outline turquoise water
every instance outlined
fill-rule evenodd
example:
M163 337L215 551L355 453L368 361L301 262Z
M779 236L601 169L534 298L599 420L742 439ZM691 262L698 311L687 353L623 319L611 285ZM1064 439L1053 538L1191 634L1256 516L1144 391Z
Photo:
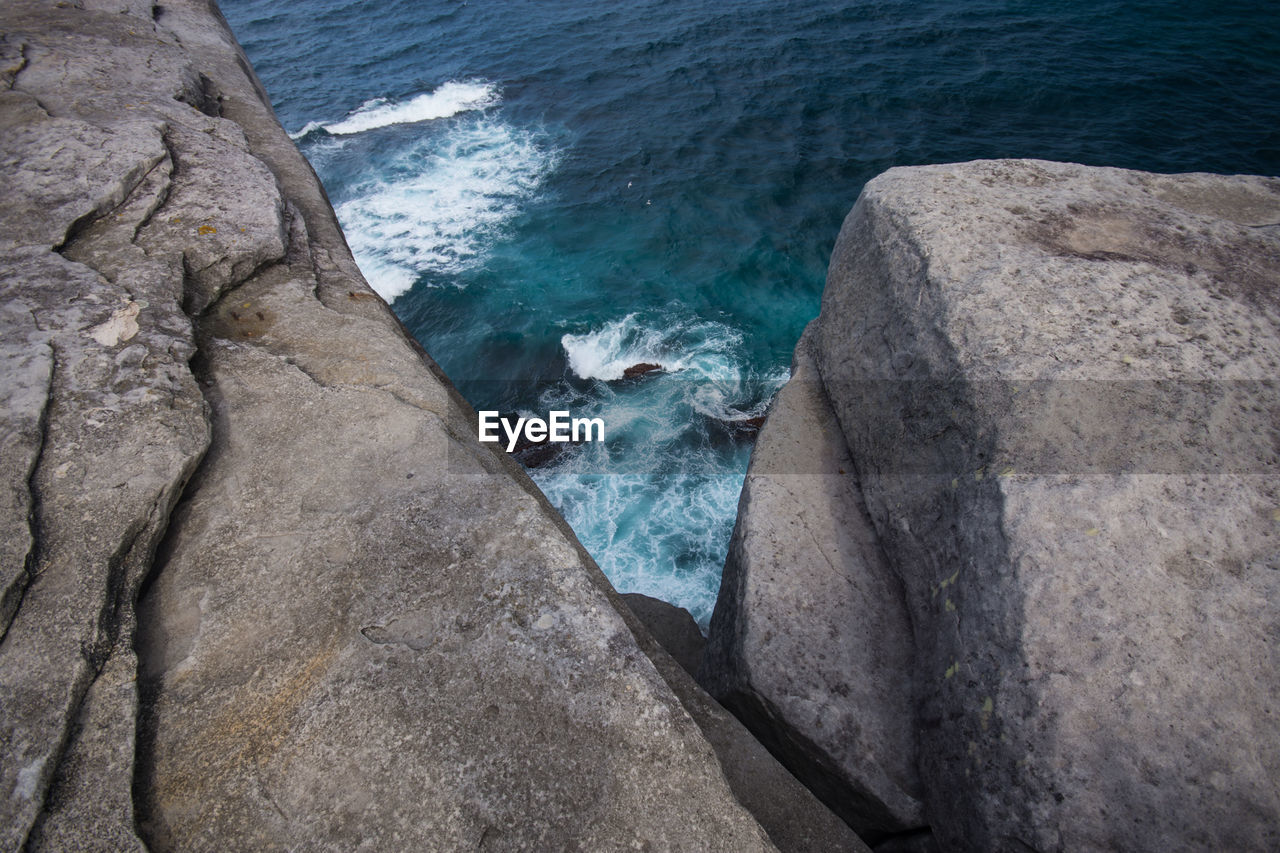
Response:
M605 419L609 442L575 448L551 467L530 471L619 589L646 592L688 607L704 625L710 616L750 447L750 435L723 424L759 413L783 380L796 338L818 309L828 256L843 217L865 181L890 166L997 157L1034 157L1155 170L1280 174L1280 15L1271 4L1068 2L639 2L614 6L580 2L388 2L224 0L223 9L273 98L277 113L321 175L364 273L477 408L542 414L554 407ZM667 369L641 381L617 382L623 368L645 360Z

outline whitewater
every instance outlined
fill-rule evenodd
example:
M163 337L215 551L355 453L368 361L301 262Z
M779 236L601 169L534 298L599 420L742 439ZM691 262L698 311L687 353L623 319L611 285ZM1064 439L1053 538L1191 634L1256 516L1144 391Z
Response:
M359 133L395 124L415 123L452 116L461 112L495 106L499 99L499 93L492 84L481 81L448 81L435 90L412 97L402 102L380 97L369 100L341 120L332 123L310 122L299 131L289 135L296 140L321 129L331 135L345 135Z
M399 101L381 97L369 100L340 120L329 123L310 121L292 137L309 140L312 159L324 166L341 158L359 157L368 143L340 138L396 126L464 116L446 127L426 125L408 142L385 157L383 166L357 178L335 209L361 270L375 291L390 303L406 292L421 278L438 283L433 274L454 273L483 262L483 254L506 222L519 213L522 203L535 194L543 177L553 168L559 153L530 132L489 117L484 111L500 105L501 95L496 84L480 81L447 81L434 90Z

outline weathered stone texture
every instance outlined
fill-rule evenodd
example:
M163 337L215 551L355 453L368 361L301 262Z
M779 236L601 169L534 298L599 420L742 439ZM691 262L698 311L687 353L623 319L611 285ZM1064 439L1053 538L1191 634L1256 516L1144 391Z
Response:
M622 600L660 644L690 675L695 677L700 666L705 645L705 639L692 615L686 610L675 605L640 593L626 593L621 595Z
M872 840L921 826L924 820L916 771L911 688L912 640L899 582L886 565L862 502L855 470L814 365L812 324L796 347L791 378L774 401L752 454L700 680L716 698L735 711L810 788L865 837Z
M870 184L847 221L833 258L820 324L819 366L859 469L871 517L903 584L916 635L919 765L935 829L949 845L989 849L1023 843L1038 849L1269 849L1277 844L1280 721L1272 711L1280 689L1275 640L1280 637L1280 487L1276 478L1280 406L1274 382L1280 371L1280 180L1199 175L1168 176L1036 162L991 162L893 171Z
M0 211L3 528L0 664L0 849L208 849L772 849L766 834L734 798L710 744L639 645L605 579L521 469L476 442L473 413L360 277L315 175L280 127L216 7L198 0L48 3L14 0L0 8L0 177L6 202Z
M647 629L633 624L632 628L643 651L648 655L712 746L734 794L760 823L779 850L785 853L835 853L841 851L868 853L869 848L854 832L781 764L739 720L701 689L684 666L657 647L657 642ZM630 604L638 599L636 593L619 596ZM640 596L652 603L674 609L673 605ZM659 618L659 630L665 630L666 618ZM691 623L693 618L684 611L680 611Z
M1152 174L1032 161L993 161L892 170L869 183L845 223L832 258L815 344L819 373L860 479L867 512L902 595L911 628L916 758L927 819L944 850L1275 849L1280 842L1278 677L1280 626L1280 395L1280 181L1263 178ZM817 615L859 631L860 613L832 598L834 609ZM762 528L747 497L739 530ZM820 701L832 702L836 682L819 685ZM772 553L762 544L744 562ZM750 626L754 610L733 617ZM782 577L790 562L769 563Z
M209 440L204 401L186 366L194 350L190 321L180 308L183 292L179 251L152 258L139 231L162 194L166 123L191 111L166 92L157 109L126 112L122 95L102 95L102 81L89 86L67 57L107 54L142 42L123 17L12 2L2 10L11 86L0 94L0 180L5 188L2 237L6 368L6 385L5 432L21 439L5 448L7 529L26 526L29 533L7 541L26 544L5 554L7 631L0 646L0 703L5 750L0 779L4 795L0 847L19 847L46 805L46 791L53 782L57 796L49 801L50 819L32 843L58 835L52 812L71 817L82 847L116 847L133 833L129 791L132 779L134 684L118 675L132 669L133 602L171 507ZM100 715L122 717L108 755L91 745ZM91 36L64 28L75 15L92 17ZM139 84L130 95L146 93L145 73L135 67L120 85ZM64 778L72 766L97 782L81 784Z

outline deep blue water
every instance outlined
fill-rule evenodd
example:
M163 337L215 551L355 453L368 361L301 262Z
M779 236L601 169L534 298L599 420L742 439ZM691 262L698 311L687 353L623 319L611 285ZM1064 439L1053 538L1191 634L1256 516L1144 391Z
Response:
M223 0L222 7L272 97L275 108L324 181L363 271L476 407L544 414L551 406L604 417L610 442L579 447L556 466L531 472L620 590L647 592L688 607L704 625L713 605L750 444L720 422L757 414L782 380L801 329L817 313L828 256L843 218L865 181L891 166L998 157L1032 157L1153 170L1280 174L1280 7L1267 3L996 2L992 0L893 0L872 2L657 0L614 5L577 0L440 2ZM607 381L638 360L661 363L668 372L630 384Z

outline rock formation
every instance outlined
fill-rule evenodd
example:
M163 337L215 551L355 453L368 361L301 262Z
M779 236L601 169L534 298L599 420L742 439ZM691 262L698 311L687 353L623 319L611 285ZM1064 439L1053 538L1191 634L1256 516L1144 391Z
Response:
M647 626L652 625L654 630L637 634L642 649L648 654L714 749L733 792L767 831L771 841L782 851L811 851L815 853L868 853L869 849L843 821L827 808L771 755L741 722L704 692L674 655L686 656L690 643L673 624L683 621L671 611L679 611L692 623L692 616L673 605L633 593L621 596ZM653 648L660 640L671 654L660 654Z
M786 757L790 769L867 839L872 841L924 825L916 767L909 678L913 657L909 620L901 599L901 584L885 563L865 509L849 455L812 361L813 323L796 348L791 379L776 397L753 452L705 656L703 685L750 726L775 753Z
M703 675L801 775L821 769L843 786L821 792L837 811L880 803L904 828L915 818L885 779L922 802L925 819L943 850L1270 850L1280 846L1280 659L1280 388L1280 181L1262 178L1153 174L1032 161L995 161L892 170L869 183L840 231L817 324L797 351L797 372L763 430L749 474ZM879 747L846 754L822 736L832 723ZM840 434L833 440L818 389L836 415ZM832 470L844 451L854 466L841 481ZM893 726L888 708L902 708L912 732ZM807 381L810 342L822 388ZM865 539L868 520L884 562Z
M786 774L654 644L520 467L476 441L475 415L359 275L318 180L276 121L260 85L215 7L204 0L9 1L0 9L0 206L3 534L0 664L0 848L33 850L444 849L773 849L769 838L737 799L715 750L752 755L749 772ZM811 824L769 830L793 849L862 849L855 837L810 797Z
M655 639L692 678L697 676L706 640L692 615L686 610L670 603L639 593L623 593L622 599Z
M0 743L0 848L33 850L532 849L865 850L860 841L775 762L647 633L516 462L476 441L475 415L359 275L318 180L276 121L265 94L216 9L204 0L9 0L0 11L0 478ZM886 849L1055 850L1275 849L1280 843L1280 684L1280 394L1280 181L1249 178L1167 176L1019 160L895 170L870 183L841 232L820 317L797 349L794 375L758 437L703 676L826 803Z
M638 363L638 364L625 368L623 372L623 379L630 379L639 378L653 372L662 371L661 365L654 363Z

